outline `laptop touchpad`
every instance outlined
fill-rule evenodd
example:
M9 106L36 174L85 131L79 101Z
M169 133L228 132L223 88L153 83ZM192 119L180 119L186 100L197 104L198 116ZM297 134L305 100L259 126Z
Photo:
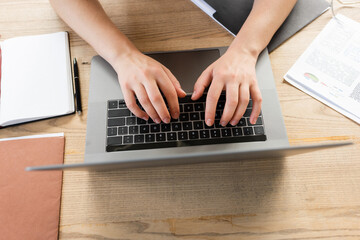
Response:
M192 93L194 84L203 71L211 64L220 57L220 53L218 49L213 49L209 50L198 50L177 52L146 54L153 58L161 63L169 69L179 81L183 89L188 93Z

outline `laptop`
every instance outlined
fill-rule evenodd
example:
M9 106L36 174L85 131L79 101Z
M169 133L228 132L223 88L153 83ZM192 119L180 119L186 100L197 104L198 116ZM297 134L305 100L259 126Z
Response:
M28 167L26 170L111 170L115 168L126 168L159 166L181 164L227 161L258 158L281 157L323 149L348 145L353 143L345 142L332 144L290 147L288 140L274 81L268 51L264 50L258 58L256 69L257 78L263 99L261 114L256 124L251 125L248 119L252 106L250 102L246 113L237 126L231 126L221 127L216 120L214 126L210 128L203 124L204 101L206 97L194 102L189 97L193 90L193 85L204 69L225 53L227 47L199 49L185 51L151 53L147 55L167 66L180 82L182 87L189 96L179 100L181 112L179 120L172 119L170 124L156 124L150 120L148 122L136 118L126 107L116 73L109 63L99 56L92 57L91 67L86 140L85 158L83 163ZM217 110L218 120L226 97L221 95Z

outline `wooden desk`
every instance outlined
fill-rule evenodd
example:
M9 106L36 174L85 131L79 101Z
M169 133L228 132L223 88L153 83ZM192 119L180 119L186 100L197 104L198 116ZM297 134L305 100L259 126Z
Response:
M289 139L292 145L353 140L357 145L280 159L263 160L126 170L105 173L71 172L64 173L59 239L203 239L346 239L360 239L360 130L359 125L286 83L281 78L331 18L331 13L327 12L272 53L271 58L273 70ZM117 26L143 51L176 50L229 45L233 38L188 0L116 0L105 0L102 4ZM76 57L80 63L81 90L84 113L81 117L74 115L12 127L0 130L1 138L44 133L65 132L66 138L65 163L82 162L84 157L89 76L91 57L97 53L59 19L46 0L29 1L15 0L2 0L0 4L0 40L22 35L39 34L66 30L70 32L72 57ZM360 22L359 8L341 12Z

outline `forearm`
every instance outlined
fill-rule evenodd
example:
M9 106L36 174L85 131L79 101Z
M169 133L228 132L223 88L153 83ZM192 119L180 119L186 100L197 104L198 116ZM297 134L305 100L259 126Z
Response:
M112 22L106 14L101 5L97 0L50 0L51 4L59 16L76 32L85 40L104 58L113 65L119 56L126 54L137 49L130 41Z
M291 11L295 4L297 0L255 0L252 10L230 47L230 48L248 52L249 53L257 58L261 51L266 47L277 30L281 25Z

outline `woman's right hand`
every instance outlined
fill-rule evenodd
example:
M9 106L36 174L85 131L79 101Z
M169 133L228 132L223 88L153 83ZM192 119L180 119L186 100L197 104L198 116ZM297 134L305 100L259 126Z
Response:
M124 97L127 106L132 113L138 117L146 120L150 117L155 123L159 123L162 121L165 123L169 123L172 118L177 119L180 113L179 108L178 97L183 97L187 94L182 89L179 82L171 72L164 66L155 60L143 54L137 50L132 50L132 51L119 57L118 58L113 65L118 75L118 78ZM136 96L143 109L146 111L143 111L138 105L135 96ZM166 105L162 95L163 94L168 104Z

